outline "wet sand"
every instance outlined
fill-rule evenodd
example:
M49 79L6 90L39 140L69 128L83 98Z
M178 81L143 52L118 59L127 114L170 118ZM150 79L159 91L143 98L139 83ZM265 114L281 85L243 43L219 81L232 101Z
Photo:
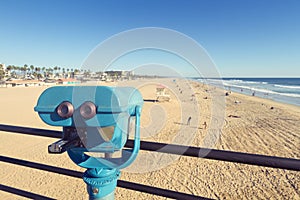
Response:
M269 100L233 93L225 97L225 91L198 83L167 79L154 79L149 81L145 80L133 81L129 83L115 83L119 85L136 85L143 95L144 99L155 99L155 89L158 84L166 85L171 98L171 102L145 102L143 109L141 133L142 140L181 144L204 147L293 158L300 159L300 107L279 103ZM173 156L157 153L149 153L141 151L135 163L122 173L121 179L206 197L221 199L300 199L300 172L254 166L196 158ZM0 176L1 184L58 199L88 199L84 180L0 162ZM29 87L27 88L0 88L0 123L12 125L42 128L56 130L62 130L44 124L33 110L38 97L46 87ZM0 147L1 155L76 170L85 171L71 162L66 153L61 155L52 155L47 153L47 146L58 139L55 139L0 132L1 138ZM164 199L164 198L152 195L120 188L116 189L116 199ZM22 199L22 197L4 192L0 192L1 199ZM190 125L186 122L191 116Z

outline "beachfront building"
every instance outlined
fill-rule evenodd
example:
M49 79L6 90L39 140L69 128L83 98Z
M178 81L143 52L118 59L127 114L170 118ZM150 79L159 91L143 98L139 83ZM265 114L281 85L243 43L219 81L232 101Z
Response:
M105 71L103 74L104 77L106 77L101 79L110 80L128 80L132 79L133 75L134 77L134 72L132 71Z
M66 78L68 79L59 79L57 80L57 84L67 85L74 84L80 84L81 82L79 80L71 78Z
M39 86L44 85L44 82L37 80L30 80L14 79L10 79L6 81L5 82L6 87L24 87L35 86Z
M133 71L125 71L117 70L119 71L110 70L112 71L99 72L83 71L85 72L76 74L75 78L80 79L84 81L108 81L106 82L115 81L130 80L132 79L134 75Z

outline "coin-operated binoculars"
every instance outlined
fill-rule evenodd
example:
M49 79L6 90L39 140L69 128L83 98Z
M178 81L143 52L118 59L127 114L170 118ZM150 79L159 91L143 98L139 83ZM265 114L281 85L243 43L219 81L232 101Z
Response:
M42 93L34 110L37 111L41 119L47 124L54 126L62 126L63 130L62 139L48 146L48 153L62 153L66 151L73 162L82 167L87 169L83 176L83 178L86 184L90 199L114 199L114 193L120 173L119 170L126 167L132 163L136 157L140 146L140 116L143 103L143 99L139 91L134 88L128 87L85 86L61 86L49 88ZM130 149L124 147L133 127L135 129L134 136L134 147Z

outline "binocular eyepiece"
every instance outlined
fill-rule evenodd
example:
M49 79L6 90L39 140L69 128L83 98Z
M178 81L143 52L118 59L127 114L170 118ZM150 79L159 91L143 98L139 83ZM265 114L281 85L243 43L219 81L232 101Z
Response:
M70 102L66 101L63 102L58 106L56 111L59 116L64 119L66 119L72 116L74 112L74 108L72 104Z
M86 101L80 106L79 111L80 114L85 120L93 118L96 114L96 106L93 102L89 101ZM64 101L57 107L56 111L59 117L66 119L72 117L74 113L74 107L71 102L65 101Z
M96 114L96 108L95 104L89 101L85 102L80 106L80 115L85 119L89 119L93 118Z

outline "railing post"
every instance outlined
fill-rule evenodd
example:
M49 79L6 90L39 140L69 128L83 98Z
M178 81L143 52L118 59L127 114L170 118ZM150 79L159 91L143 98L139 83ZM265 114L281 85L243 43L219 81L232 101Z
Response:
M89 169L84 173L83 178L84 181L87 185L87 190L89 195L89 199L92 200L114 200L114 197L115 189L117 185L117 181L120 175L120 171L116 169L105 169L95 168L93 169Z

